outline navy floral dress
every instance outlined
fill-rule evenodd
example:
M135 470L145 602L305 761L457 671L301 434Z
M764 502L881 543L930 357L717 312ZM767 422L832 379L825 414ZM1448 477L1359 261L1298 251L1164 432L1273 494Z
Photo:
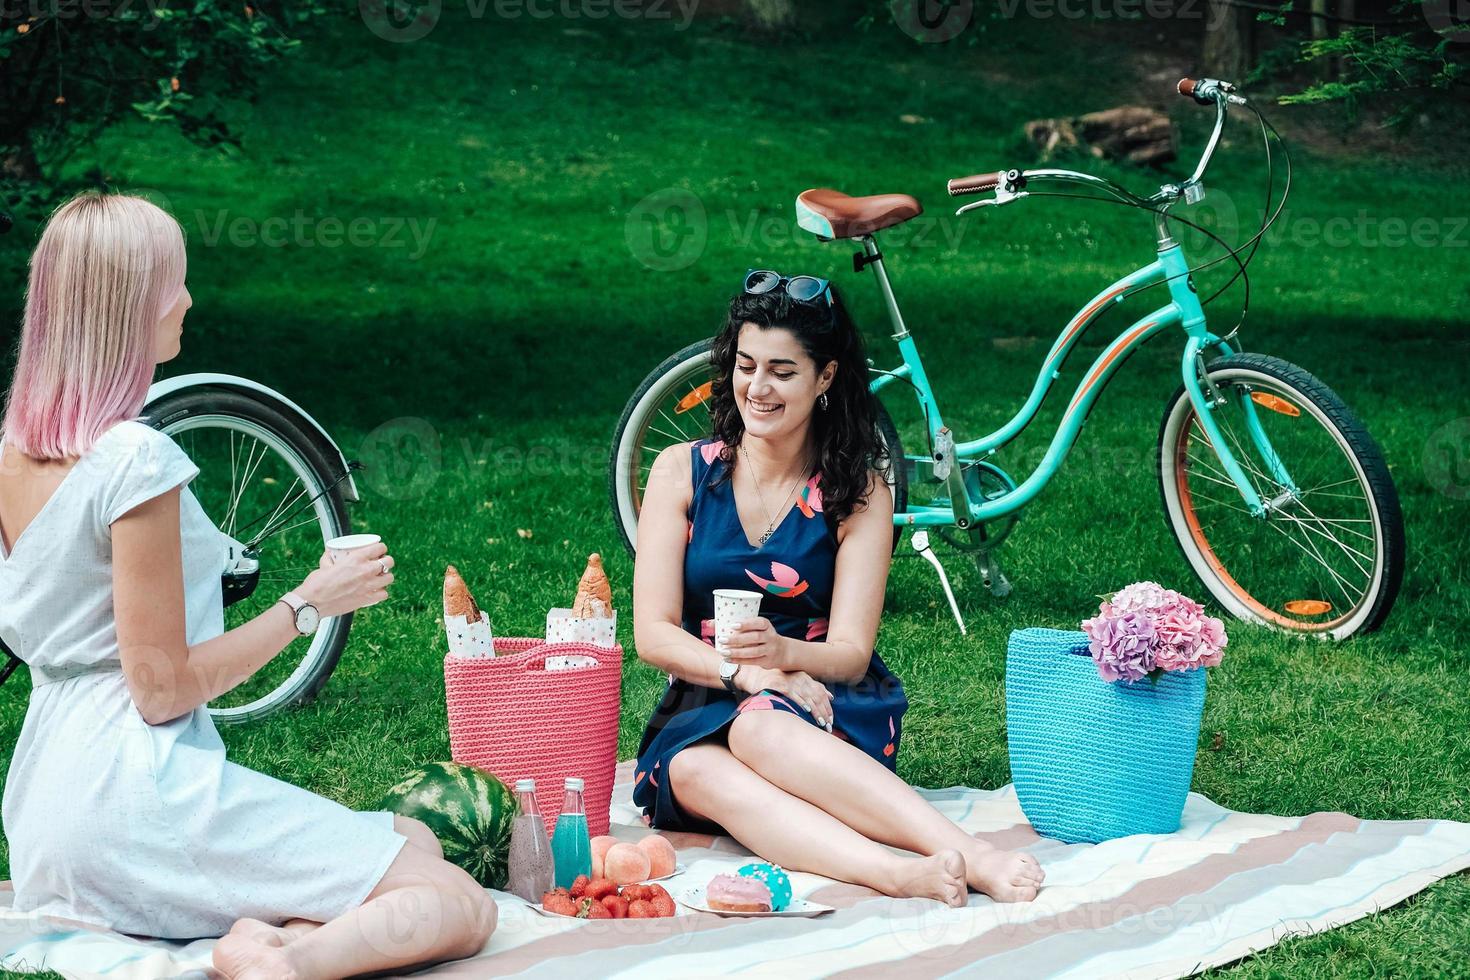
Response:
M740 523L731 481L721 479L728 465L718 457L724 443L702 440L691 445L693 495L688 513L689 539L684 565L683 629L713 646L713 590L720 588L741 588L765 593L760 611L783 636L816 643L826 638L834 582L837 537L822 512L820 473L811 478L765 544L752 548ZM688 745L704 742L726 743L729 724L744 710L780 710L798 715L826 734L813 716L777 692L764 691L754 695L701 686L675 677L648 721L638 752L633 799L656 829L724 834L724 828L686 813L673 797L666 774L673 756ZM875 651L864 679L855 685L826 683L833 696L833 736L846 740L890 768L895 768L903 715L908 705L901 683Z

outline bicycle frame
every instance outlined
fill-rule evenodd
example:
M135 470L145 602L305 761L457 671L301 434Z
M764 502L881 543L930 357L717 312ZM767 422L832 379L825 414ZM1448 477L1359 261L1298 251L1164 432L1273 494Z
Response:
M1225 442L1212 414L1223 398L1204 378L1203 353L1210 348L1227 355L1233 352L1227 341L1210 332L1181 247L1163 231L1156 260L1118 280L1096 295L1063 329L1044 360L1029 396L1017 413L1000 428L975 440L950 444L951 439L913 337L906 328L873 235L859 237L865 254L863 264L873 269L884 298L902 358L899 368L879 372L870 389L876 394L898 379L911 382L925 418L931 456L907 456L917 473L925 466L951 489L949 506L917 504L893 517L896 525L913 527L954 526L964 529L1012 514L1031 501L1060 469L1095 401L1126 358L1141 345L1168 328L1179 327L1187 337L1180 363L1183 383L1211 446L1253 516L1262 517L1281 500L1263 501ZM1012 441L1032 421L1058 376L1061 366L1087 327L1107 308L1140 287L1165 282L1171 301L1133 322L1100 352L1075 390L1045 454L1034 470L1009 493L983 501L972 501L964 484L961 464L981 461ZM1297 492L1259 423L1254 404L1245 398L1241 404L1256 449L1287 497Z

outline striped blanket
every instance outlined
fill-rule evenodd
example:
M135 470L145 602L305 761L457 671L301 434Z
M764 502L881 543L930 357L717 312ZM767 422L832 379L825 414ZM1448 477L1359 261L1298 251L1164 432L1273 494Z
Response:
M1096 845L1069 845L1038 838L1025 821L1010 786L991 791L959 787L920 791L959 825L1002 848L1027 848L1047 870L1047 886L1034 904L1000 906L977 894L959 911L924 899L897 900L810 874L793 874L795 893L838 910L818 918L737 919L690 912L665 920L580 921L536 916L517 898L495 891L501 906L500 926L481 955L417 973L441 979L502 976L670 978L746 973L885 978L900 968L907 980L956 975L1023 977L1184 977L1271 946L1289 936L1332 928L1395 904L1443 877L1470 867L1470 824L1442 821L1367 821L1337 812L1285 817L1232 812L1192 793L1179 831L1172 835L1131 837ZM45 967L72 977L147 978L207 975L213 941L149 942L10 913L8 883L0 885L0 967L24 971ZM673 834L685 873L669 882L672 892L745 864L749 853L728 838ZM648 833L630 799L631 762L620 765L613 805L613 834L632 841Z

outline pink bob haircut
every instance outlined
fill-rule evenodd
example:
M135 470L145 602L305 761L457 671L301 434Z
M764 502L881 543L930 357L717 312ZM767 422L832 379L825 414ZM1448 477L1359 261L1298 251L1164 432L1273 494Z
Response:
M4 440L31 458L49 460L83 456L112 425L139 417L156 365L154 343L158 323L176 303L184 285L186 266L183 232L176 220L151 202L133 196L87 193L66 202L51 216L32 255L23 324L3 422Z

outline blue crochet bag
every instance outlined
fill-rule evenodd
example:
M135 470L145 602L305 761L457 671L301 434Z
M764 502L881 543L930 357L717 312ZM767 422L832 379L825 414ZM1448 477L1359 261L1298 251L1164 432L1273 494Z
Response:
M1040 835L1070 843L1097 842L1134 834L1162 834L1177 831L1191 783L1206 687L1205 669L1165 673L1156 680L1110 683L1099 677L1083 632L1030 628L1011 632L1006 665L1007 731L1013 781L1022 810Z

